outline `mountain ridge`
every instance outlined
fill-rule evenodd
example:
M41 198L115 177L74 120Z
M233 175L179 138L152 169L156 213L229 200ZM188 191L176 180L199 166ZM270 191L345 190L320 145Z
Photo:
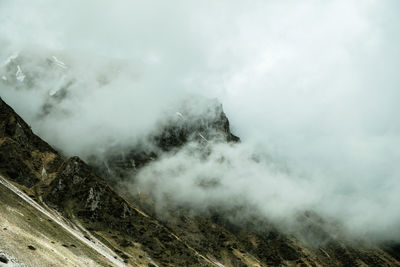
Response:
M192 216L185 211L172 210L174 220L165 220L143 211L142 202L116 192L109 184L113 180L105 180L98 175L105 172L99 167L95 170L78 157L65 158L39 137L34 134L28 125L0 98L0 173L40 205L49 207L73 226L80 230L88 240L93 236L115 252L127 265L138 266L357 266L400 266L398 246L394 245L382 249L375 246L371 247L362 245L354 247L338 240L331 239L326 246L313 248L302 243L293 236L283 234L272 227L267 227L268 222L260 222L267 230L258 232L253 229L230 224L218 210L207 216ZM205 127L198 123L199 127L188 131L185 127L169 128L157 138L161 150L168 151L182 145L189 136ZM207 124L220 130L225 138L224 142L236 142L240 140L230 132L229 122L221 107L219 121ZM203 137L198 136L199 140L209 138L200 132ZM145 161L149 162L151 157L145 156Z

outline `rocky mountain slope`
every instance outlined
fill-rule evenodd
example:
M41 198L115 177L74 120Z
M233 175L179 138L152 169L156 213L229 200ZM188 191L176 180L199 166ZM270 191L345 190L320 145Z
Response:
M229 122L221 108L214 109L212 119L190 118L166 126L151 138L155 148L151 151L144 151L137 147L126 148L123 154L117 148L105 161L94 156L90 166L77 157L67 159L33 133L29 126L4 101L0 99L0 173L6 183L0 184L0 265L17 264L31 266L85 266L89 264L104 266L124 265L131 266L400 266L400 245L386 244L379 247L361 242L348 243L330 236L318 227L318 215L306 213L300 220L306 231L322 237L325 242L312 245L300 241L295 237L281 233L266 221L252 220L241 226L231 224L217 208L204 215L194 215L184 208L171 207L168 218L160 218L151 206L151 202L131 195L127 192L120 191L112 177L118 176L122 179L125 174L141 167L156 159L161 153L177 149L190 139L199 142L217 137L222 142L236 142L240 140L230 132ZM28 197L44 210L41 212L20 195ZM11 190L7 183L14 184L19 191ZM21 192L19 197L15 192Z

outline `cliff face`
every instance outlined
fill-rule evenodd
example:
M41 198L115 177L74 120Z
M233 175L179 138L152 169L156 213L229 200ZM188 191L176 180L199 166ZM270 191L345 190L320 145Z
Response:
M206 102L204 110L193 112L182 108L182 112L177 112L175 117L167 118L165 122L160 123L157 129L144 140L144 145L140 143L130 145L111 147L106 153L106 158L96 155L92 155L89 160L89 164L95 167L98 174L110 180L117 178L118 181L123 180L133 171L134 172L149 163L157 159L163 153L179 149L190 141L206 144L210 140L216 140L220 142L240 142L240 138L231 133L229 121L223 110L222 105L214 101L210 100Z
M51 212L57 211L66 222L82 232L87 240L96 239L109 248L127 265L138 266L335 266L400 266L398 246L392 244L384 247L368 246L364 244L349 244L327 235L325 244L312 246L304 244L294 237L280 233L265 221L255 220L244 226L233 225L216 209L204 216L192 215L185 209L171 210L169 218L157 218L149 203L133 197L127 194L123 197L110 186L112 180L101 179L102 173L108 176L130 172L146 164L166 151L177 149L189 141L201 142L211 138L218 138L222 142L237 142L238 138L230 132L229 122L221 108L216 110L214 119L206 120L191 118L185 119L185 114L179 114L180 119L173 124L164 125L161 132L151 137L154 147L153 151L142 151L134 147L130 148L122 155L117 152L111 155L105 165L97 165L95 170L77 157L66 159L33 133L30 128L7 104L0 100L0 174L26 192L32 199ZM311 223L304 231L317 232L317 223ZM313 222L313 215L308 214L306 219ZM35 224L31 224L31 228L39 228ZM65 249L74 250L70 245ZM24 253L19 253L18 257L23 257ZM4 194L13 194L3 190Z

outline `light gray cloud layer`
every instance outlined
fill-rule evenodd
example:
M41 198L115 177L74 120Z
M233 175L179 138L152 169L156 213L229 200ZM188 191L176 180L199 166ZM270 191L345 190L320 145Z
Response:
M221 99L235 132L243 139L243 144L235 147L216 145L210 161L202 162L195 156L186 158L184 150L174 157L163 159L141 173L143 184L161 195L182 187L176 197L177 202L225 201L239 195L245 195L248 202L263 203L263 214L272 218L291 218L296 210L314 209L323 214L340 219L350 229L360 235L400 238L400 215L398 211L400 186L400 125L398 121L400 92L399 3L395 1L313 1L201 1L197 2L129 1L40 1L5 0L0 2L0 92L2 97L16 108L40 135L69 154L87 155L102 152L111 143L128 143L149 132L167 112L175 113L172 107L190 94L200 94ZM219 177L223 191L203 191L194 185L200 176ZM253 163L247 155L255 148L286 171L278 171L268 163ZM230 160L230 164L213 159L222 153Z

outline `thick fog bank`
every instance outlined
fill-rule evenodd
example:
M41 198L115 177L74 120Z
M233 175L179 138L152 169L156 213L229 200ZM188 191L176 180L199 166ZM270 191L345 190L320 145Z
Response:
M172 156L166 155L139 172L137 180L142 189L151 192L162 204L164 195L172 195L172 201L177 204L185 203L194 208L215 204L250 203L263 216L290 225L298 213L305 210L313 210L325 217L340 221L354 236L375 239L400 239L400 196L400 124L397 117L399 113L400 57L400 4L396 1L315 1L203 1L199 2L125 1L40 1L2 0L0 6L0 96L20 113L38 134L68 155L78 154L84 158L92 154L102 154L112 145L130 146L152 131L166 118L180 113L180 102L191 98L196 113L202 106L203 100L195 101L200 95L221 101L235 133L242 138L242 144L233 145L208 143L211 152L206 160L191 144Z

